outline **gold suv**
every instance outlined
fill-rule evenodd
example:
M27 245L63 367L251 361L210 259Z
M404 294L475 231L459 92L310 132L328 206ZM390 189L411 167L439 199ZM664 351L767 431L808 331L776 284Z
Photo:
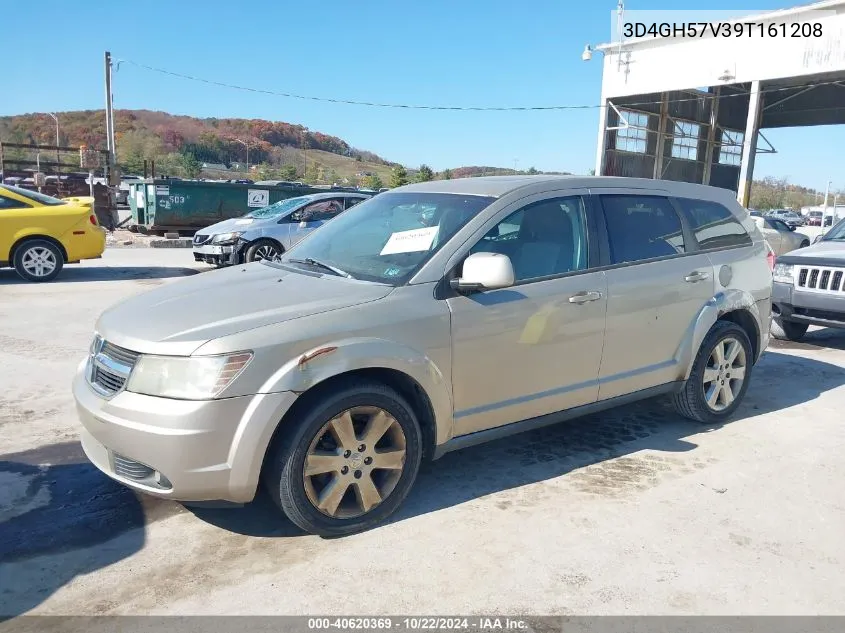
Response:
M73 386L86 454L107 475L139 491L176 500L250 502L261 480L284 513L302 529L324 535L350 534L385 520L405 499L423 461L466 446L657 395L670 395L682 415L705 424L719 423L733 414L748 388L754 364L769 343L773 256L752 219L727 190L683 183L616 178L534 176L475 178L414 184L374 196L333 219L275 260L247 264L198 275L126 300L101 314L88 357L81 362Z

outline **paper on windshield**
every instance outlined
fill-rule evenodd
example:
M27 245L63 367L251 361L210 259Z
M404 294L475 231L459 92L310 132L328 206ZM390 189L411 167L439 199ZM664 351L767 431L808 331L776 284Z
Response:
M430 248L437 234L439 227L435 226L397 232L392 234L383 248L380 255L396 254L426 251Z
M254 221L253 220L252 218L247 218L243 219L235 220L234 224L237 225L245 225L250 224Z

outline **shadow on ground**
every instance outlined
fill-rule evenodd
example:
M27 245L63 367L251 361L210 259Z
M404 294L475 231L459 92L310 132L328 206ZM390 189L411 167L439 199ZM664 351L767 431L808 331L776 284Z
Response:
M197 274L200 270L187 267L143 266L87 266L83 263L78 265L66 265L55 279L48 284L83 282L108 281L143 280L154 280L181 277ZM1 269L0 274L0 285L28 284L33 283L24 280L11 269Z
M810 351L814 350L827 349L845 350L845 330L832 328L822 328L807 332L800 342L774 340L772 338L770 345L771 350L785 349L786 350L805 350Z
M168 508L146 500L143 505L132 491L104 476L86 460L79 444L74 442L52 445L21 453L0 455L0 579L0 619L21 614L31 610L75 577L106 567L141 550L145 542L144 525L166 512L182 511L177 504L170 503ZM36 558L41 560L24 566L45 580L34 589L19 592L17 579L26 586L25 576L19 579L20 568L14 564Z
M559 477L578 478L579 489L592 494L608 494L621 486L648 487L649 482L665 464L618 460L588 476L573 471L647 449L669 454L691 451L698 446L684 438L716 429L699 425L677 415L666 399L656 399L559 424L448 454L438 461L424 464L410 495L390 521L395 522L467 502L484 496ZM845 369L817 360L769 351L755 368L745 400L729 424L810 402L825 392L845 384ZM282 519L273 502L263 493L255 502L242 508L210 510L188 508L199 518L232 532L258 536L290 536L301 532Z

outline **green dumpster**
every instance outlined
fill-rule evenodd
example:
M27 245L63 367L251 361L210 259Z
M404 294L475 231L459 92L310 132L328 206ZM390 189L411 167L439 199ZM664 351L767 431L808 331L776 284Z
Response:
M241 216L254 209L263 207L288 198L331 190L303 185L269 185L166 179L147 179L130 184L129 202L132 212L131 230L147 233L179 232L190 233L223 220Z

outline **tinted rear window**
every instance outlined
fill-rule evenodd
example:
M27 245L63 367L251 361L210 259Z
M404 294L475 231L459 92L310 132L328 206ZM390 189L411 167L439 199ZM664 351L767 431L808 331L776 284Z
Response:
M677 200L701 249L729 248L750 245L752 241L742 224L738 221L727 207L715 202L682 198Z

